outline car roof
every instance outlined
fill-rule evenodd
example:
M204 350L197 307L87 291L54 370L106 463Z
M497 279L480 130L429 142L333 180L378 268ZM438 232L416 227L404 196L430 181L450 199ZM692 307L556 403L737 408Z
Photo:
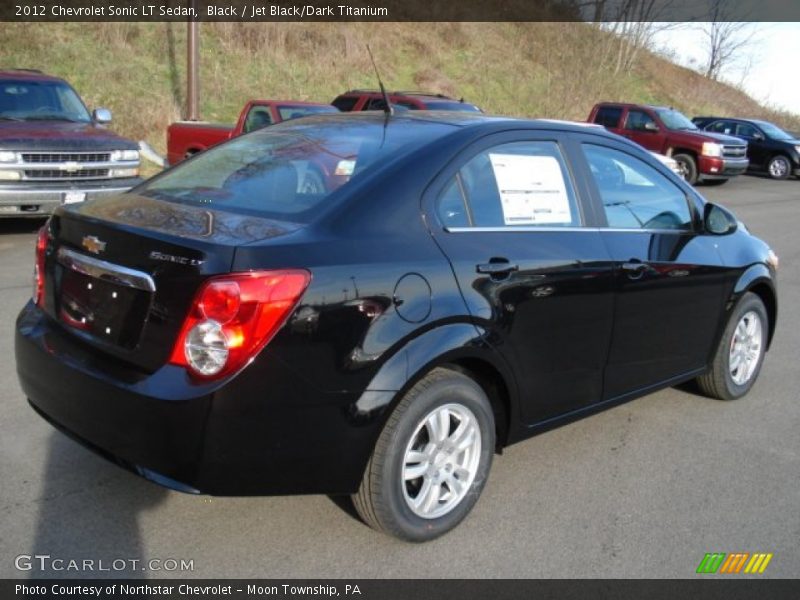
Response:
M675 110L675 108L667 106L646 104L632 103L618 102L605 101L597 103L598 107L608 106L612 106L630 108L645 108L655 110Z
M542 119L527 119L473 112L429 110L431 111L404 111L388 116L384 111L371 111L326 113L305 117L302 121L304 127L313 122L321 124L357 120L378 123L400 123L410 126L418 124L435 122L459 128L481 128L491 130L524 129L580 132L584 133L589 132L615 139L619 138L600 126L577 122ZM280 124L272 127L279 127L284 124Z
M702 120L706 120L710 122L723 120L726 121L731 121L740 122L758 125L774 125L771 122L760 119L749 118L733 117L705 116L695 117L695 119Z
M250 101L253 105L263 105L270 104L281 105L304 106L330 107L334 108L331 104L312 101L290 100L279 100L259 99L255 99Z
M444 94L420 91L409 91L397 90L391 91L387 90L387 94L390 96L399 96L410 97L428 100L438 99L441 100L457 100ZM382 96L383 92L378 89L353 89L341 94L341 96L358 95Z
M11 79L19 81L23 80L32 81L65 81L61 78L45 74L39 70L33 69L0 69L0 79Z

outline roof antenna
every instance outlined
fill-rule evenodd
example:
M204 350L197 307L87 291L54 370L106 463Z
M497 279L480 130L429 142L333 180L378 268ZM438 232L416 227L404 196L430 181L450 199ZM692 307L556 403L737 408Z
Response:
M384 109L383 109L387 116L393 115L394 111L390 101L388 93L387 93L379 73L372 53L369 44L365 44L370 57L378 82L383 99L385 103Z

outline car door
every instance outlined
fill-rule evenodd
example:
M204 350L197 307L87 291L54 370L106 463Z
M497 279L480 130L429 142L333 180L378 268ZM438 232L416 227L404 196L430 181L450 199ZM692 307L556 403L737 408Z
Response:
M738 122L736 125L736 136L748 142L747 155L754 167L765 167L770 154L767 139L763 132L753 125L748 123Z
M637 109L631 108L627 110L621 133L623 136L639 144L650 151L661 153L665 144L666 134L661 130L653 117L645 111Z
M586 160L594 194L605 221L601 235L615 263L615 291L614 327L605 375L604 399L616 398L702 369L707 363L720 321L726 273L714 239L701 233L698 203L663 168L635 150L613 141L586 138L581 142L582 153Z
M520 413L525 423L531 424L575 410L599 400L602 393L602 375L611 334L613 273L610 258L597 229L585 227L597 217L585 211L563 152L564 134L519 132L488 136L459 155L429 189L426 202L432 234L451 264L472 319L515 372L521 400Z

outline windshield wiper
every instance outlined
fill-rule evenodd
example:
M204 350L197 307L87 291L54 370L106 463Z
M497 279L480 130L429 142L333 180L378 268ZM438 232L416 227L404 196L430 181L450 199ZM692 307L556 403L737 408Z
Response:
M17 117L8 116L4 115L0 115L0 120L9 121L14 121L19 122L24 121L24 119Z

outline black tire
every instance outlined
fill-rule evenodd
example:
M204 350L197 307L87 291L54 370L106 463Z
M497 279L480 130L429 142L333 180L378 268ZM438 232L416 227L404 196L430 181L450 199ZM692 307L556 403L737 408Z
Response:
M694 157L688 154L679 153L672 156L672 157L678 164L683 174L683 178L692 185L697 184L698 176L697 165Z
M404 396L390 416L379 438L365 471L359 491L352 497L355 508L365 523L375 529L407 541L418 542L429 541L451 530L463 520L476 503L484 486L491 466L495 445L494 415L489 401L483 389L468 376L450 369L436 368L414 385ZM453 404L467 408L475 418L480 434L480 451L473 454L479 457L472 481L461 497L448 512L435 518L424 518L415 513L408 499L408 487L417 481L406 481L403 476L407 449L420 434L425 418L438 408ZM442 499L437 495L435 506L441 505Z
M769 329L769 323L766 309L761 299L755 294L751 292L746 292L732 312L716 351L708 372L697 378L697 382L702 392L709 397L724 400L734 400L742 397L747 394L754 384L759 375L765 355ZM741 320L749 312L760 318L761 340L758 357L751 374L747 380L740 384L735 381L731 372L731 350L734 334Z
M792 174L792 167L791 162L788 157L779 154L772 157L767 164L767 172L770 178L777 180L785 180Z

